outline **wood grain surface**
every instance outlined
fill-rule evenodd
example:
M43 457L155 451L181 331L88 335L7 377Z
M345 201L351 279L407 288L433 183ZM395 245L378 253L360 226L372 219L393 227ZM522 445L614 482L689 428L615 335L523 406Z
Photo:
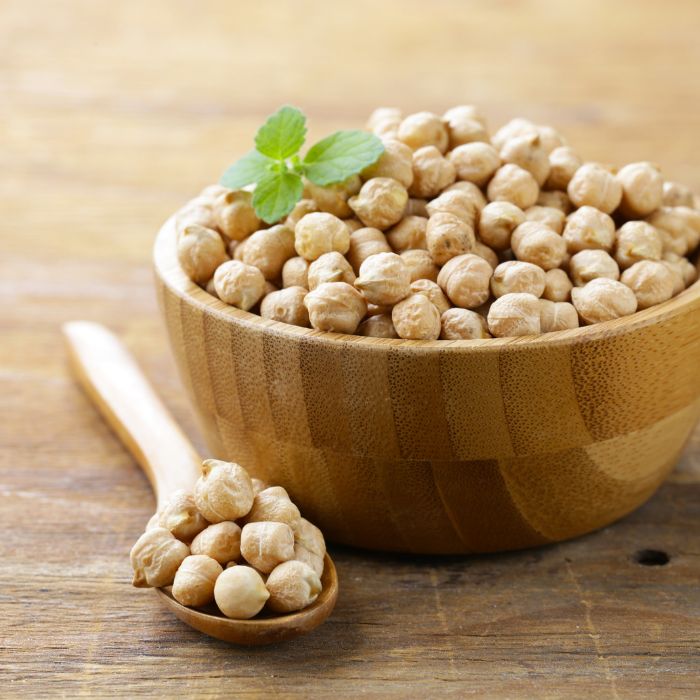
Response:
M146 479L69 377L58 327L76 317L104 322L121 335L185 430L203 450L159 320L150 265L152 240L163 219L246 149L260 120L284 101L300 105L310 115L312 139L343 126L360 125L373 106L383 103L439 111L459 101L480 103L495 126L517 114L557 125L587 158L619 163L647 158L658 163L667 175L700 190L700 43L696 40L700 11L695 0L664 2L488 2L389 0L385 3L122 1L119 3L5 0L0 6L0 429L0 697L271 697L510 697L693 698L700 692L700 433L696 430L671 477L644 507L610 528L568 543L506 555L441 558L375 554L336 547L332 551L342 585L337 608L328 622L308 637L283 647L242 650L205 638L173 617L150 593L131 588L127 553L155 505ZM671 559L664 565L644 565L664 558L641 550L660 550Z

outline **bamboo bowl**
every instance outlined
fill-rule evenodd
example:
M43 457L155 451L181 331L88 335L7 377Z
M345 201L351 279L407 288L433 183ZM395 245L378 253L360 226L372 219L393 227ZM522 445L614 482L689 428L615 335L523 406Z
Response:
M187 279L176 258L176 234L172 218L159 232L154 251L158 294L175 358L212 456L239 462L255 476L286 487L303 512L323 529L330 540L365 548L423 553L472 553L524 548L574 537L611 523L645 503L672 469L700 414L700 281L670 301L627 318L574 330L526 338L469 341L409 341L365 338L320 332L269 321L223 304Z

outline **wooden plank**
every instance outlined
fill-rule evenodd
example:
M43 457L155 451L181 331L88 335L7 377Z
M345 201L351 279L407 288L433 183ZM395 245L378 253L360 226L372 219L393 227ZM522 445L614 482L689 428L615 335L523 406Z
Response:
M185 199L212 180L245 148L262 117L287 100L305 109L311 119L311 140L339 127L358 126L376 104L441 111L455 102L478 102L495 126L518 114L557 125L586 158L615 162L648 159L659 163L667 175L700 190L696 143L700 102L695 67L700 63L699 5L692 0L656 4L597 0L472 3L442 0L427 8L420 0L338 3L135 2L106 3L5 0L0 7L0 412L0 697L308 696L321 697L518 697L689 698L700 693L700 541L700 430L696 429L676 469L649 503L614 526L569 543L496 556L417 558L332 548L342 584L335 615L313 635L283 647L242 650L205 638L171 617L150 593L131 588L127 552L155 506L147 482L68 376L57 328L64 321L80 317L107 323L124 338L185 430L204 450L169 353L149 269L151 241L160 223ZM644 566L634 560L641 549L663 550L671 559L665 566Z

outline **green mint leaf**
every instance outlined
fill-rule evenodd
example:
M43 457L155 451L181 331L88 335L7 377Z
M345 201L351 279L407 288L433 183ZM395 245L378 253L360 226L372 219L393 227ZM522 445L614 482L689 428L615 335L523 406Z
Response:
M254 183L265 177L270 171L270 166L275 162L254 149L245 155L227 169L220 178L220 184L230 189L236 189Z
M299 110L290 106L284 106L268 118L265 123L258 131L255 138L255 144L258 151L266 156L278 160L283 160L296 154L303 144L306 136L306 116Z
M307 178L316 184L321 186L341 182L376 162L384 150L383 142L376 136L368 132L357 130L346 130L337 132L315 144L308 152L303 161Z
M303 182L300 176L291 172L280 172L267 174L263 179L259 180L253 196L253 205L258 216L264 221L269 224L275 223L290 212L302 196L303 188Z

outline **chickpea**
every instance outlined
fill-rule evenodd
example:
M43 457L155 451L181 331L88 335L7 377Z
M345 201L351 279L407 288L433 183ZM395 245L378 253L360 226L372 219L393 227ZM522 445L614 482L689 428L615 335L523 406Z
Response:
M284 288L295 286L302 287L308 289L308 271L310 264L306 259L300 256L296 256L286 261L283 266L282 271L282 283Z
M410 284L410 294L424 294L436 307L441 315L452 306L437 283L427 279L419 279Z
M349 197L355 195L359 192L362 182L359 175L354 175L342 182L330 185L320 186L310 182L305 182L303 196L314 201L319 211L329 213L342 219L352 216L352 212L348 204Z
M473 229L476 224L478 214L478 210L471 196L465 192L458 190L453 190L444 192L430 202L426 208L430 217L438 213L449 213L461 219Z
M429 253L436 264L442 265L452 258L470 252L473 248L476 240L472 227L456 216L448 213L437 213L429 218L426 230L426 242Z
M671 296L674 297L682 292L685 288L684 270L682 266L677 263L673 263L667 260L661 260L661 264L671 273L671 278L673 281L673 287L671 291ZM695 270L695 266L688 260L681 258L688 263L693 270Z
M437 340L440 334L440 313L431 301L423 294L413 294L394 306L392 313L392 322L399 337L404 339L419 340Z
M262 491L269 488L269 484L261 480L256 478L252 478L251 480L253 487L254 496L256 496Z
M366 317L376 316L379 315L386 314L390 315L392 310L392 305L379 305L368 303L367 308Z
M426 146L415 151L413 155L413 183L409 189L410 196L422 198L433 198L456 180L456 172L454 164L446 159L438 149L433 146Z
M496 299L489 309L487 320L490 333L495 337L512 337L537 334L541 333L540 310L540 300L534 295L527 293L510 293Z
M543 186L550 172L550 164L548 155L541 145L539 133L532 133L514 137L506 141L500 150L500 157L504 163L510 163L518 166L532 175L539 187Z
M205 291L214 297L218 299L218 296L215 289L214 282L214 278L212 277L207 283L205 287Z
M536 126L540 141L541 146L547 154L551 154L555 149L566 146L566 140L553 127L545 125Z
M243 263L257 267L262 273L266 280L273 280L279 278L284 264L289 259L295 256L295 235L293 230L283 225L276 225L269 228L256 231L247 238L244 250L240 259Z
M161 527L159 523L160 513L156 511L151 517L147 523L146 528L145 526L145 531L152 529L156 527Z
M598 249L581 251L572 256L569 265L569 272L574 285L579 286L583 286L592 280L598 278L606 278L614 280L620 280L620 270L618 264L606 251Z
M508 140L520 136L534 134L539 134L538 129L536 125L529 120L522 118L514 118L507 123L494 134L491 140L496 149L500 150Z
M321 530L305 518L301 518L294 530L295 540L296 544L302 546L313 554L323 559L326 552L325 540Z
M293 560L282 563L273 570L267 580L266 585L270 595L268 606L272 611L280 613L287 613L303 609L314 602L318 597L322 589L320 577L309 565L297 560Z
M458 146L448 154L447 158L455 167L457 179L471 182L479 186L485 185L501 165L501 158L495 148L490 144L477 141Z
M366 129L372 131L379 124L381 124L387 121L396 121L397 127L403 118L401 111L397 108L389 107L379 107L372 112L366 124Z
M316 330L353 334L366 312L366 303L362 295L352 286L344 282L334 282L321 284L305 296L304 303L308 311L311 325Z
M354 217L352 218L343 219L344 222L348 227L351 233L360 229L364 227L364 224L357 218Z
M390 313L381 313L383 314L371 315L360 324L357 330L357 334L362 336L384 338L398 338Z
M560 209L566 216L572 211L573 206L566 192L556 190L552 191L540 191L536 204L545 207L550 207Z
M462 145L473 142L489 142L489 136L486 127L486 120L477 111L473 106L458 106L448 110L442 117L447 127L449 138L449 150L452 150Z
M405 217L412 216L418 216L426 218L428 217L427 208L427 200L419 198L409 197L404 214Z
M487 194L489 201L505 201L510 202L522 209L526 209L535 204L539 193L539 187L534 177L527 171L512 163L508 163L498 169L489 183L487 189Z
M473 183L461 180L453 183L445 188L443 192L444 193L455 191L459 191L468 195L472 201L477 211L481 212L487 203L486 198L480 188Z
M254 499L251 480L245 469L236 463L209 459L203 462L201 475L194 486L194 499L201 514L211 523L217 523L228 520L235 520L246 515L250 511Z
M526 221L534 221L547 226L557 233L562 235L566 221L566 215L558 208L536 205L527 209L524 213Z
M302 546L298 544L295 544L295 556L293 561L301 562L309 566L319 578L322 576L324 568L324 560L316 555L307 550Z
M242 261L242 257L245 249L245 244L247 239L244 239L240 241L230 241L227 247L232 259Z
M700 210L683 206L675 207L676 211L676 215L681 217L685 224L686 250L686 254L691 254L697 247L700 242Z
M237 561L240 557L241 528L235 523L230 521L224 521L209 526L197 535L192 542L191 551L193 555L206 555L223 565L233 561Z
M476 240L472 253L484 259L494 270L500 262L497 254L489 247L485 245L480 241Z
M575 206L580 207L588 206L593 207L606 214L611 214L619 205L622 199L622 186L617 178L599 164L593 163L588 163L583 165L575 172L568 185L567 190L568 196Z
M265 289L265 278L258 268L236 260L232 260L223 263L216 270L214 277L214 285L217 295L221 301L246 311L252 308L263 296Z
M279 486L272 486L262 491L255 496L252 508L246 519L247 523L258 522L279 522L287 524L294 530L297 526L301 516L297 507L291 500L286 490Z
M577 311L573 305L567 302L556 302L544 299L540 299L540 322L541 332L545 333L573 329L579 327L579 320Z
M545 187L549 190L566 190L573 176L583 163L574 150L569 147L563 146L553 149L548 157L550 168L548 176L545 182Z
M679 272L686 287L694 283L698 278L698 270L694 264L688 259L670 252L668 252L663 255L663 261Z
M684 211L688 208L678 207L660 207L645 220L657 229L661 237L663 245L663 252L672 252L678 255L685 255L689 252L688 217L684 215Z
M460 121L473 120L479 122L486 128L487 124L486 119L476 106L472 105L459 105L449 109L444 113L442 118L448 127L448 131L452 129L454 124L458 125Z
M608 252L612 251L615 240L615 224L611 217L591 206L584 206L569 215L562 234L567 246L568 251L573 254L586 249L601 249Z
M307 214L320 211L317 204L313 199L300 199L285 219L284 225L294 231L295 227L299 220Z
M309 290L299 286L292 286L267 294L263 299L260 306L260 316L263 318L301 327L309 327L309 319L308 312L303 302Z
M373 127L372 132L378 137L383 140L398 140L398 129L402 120L402 119L387 118L379 122Z
M227 192L216 200L215 209L215 215L217 227L227 238L238 241L242 240L261 227L261 222L255 212L252 202L253 193L243 190Z
M153 527L142 534L133 547L130 554L131 563L134 573L132 584L136 587L161 587L169 585L173 582L177 570L182 562L189 554L189 547L174 537L170 531L161 527Z
M308 289L313 290L320 284L330 282L345 282L352 285L355 282L356 276L350 264L345 257L336 251L333 251L322 255L310 264L308 272Z
M426 232L428 220L426 217L409 215L405 217L387 232L386 239L393 250L400 253L407 250L416 249L426 249Z
M545 272L545 287L542 297L548 300L556 302L564 302L569 300L571 290L573 285L567 274L564 270L555 268Z
M295 248L297 253L310 262L315 260L323 254L334 251L344 254L349 250L350 231L347 225L339 218L331 214L323 212L314 212L304 216L295 226Z
M458 340L462 339L466 340L491 338L486 322L483 316L476 312L471 310L454 307L443 312L441 319L441 330L440 339L447 340Z
M205 197L214 200L220 196L225 194L230 191L229 189L224 186L216 183L204 187L199 194L200 197Z
M214 597L219 610L227 617L234 619L249 619L255 616L264 606L270 595L260 574L251 567L241 565L237 565L222 572L217 579L214 588Z
M192 494L184 490L177 490L171 494L163 507L158 512L158 525L167 529L178 539L185 542L189 542L200 532L206 528L208 524L204 518L198 511Z
M639 218L649 215L662 204L663 192L663 179L658 168L649 162L640 162L626 165L618 171L616 177L622 188L622 200L620 204L620 210L625 216Z
M375 254L393 252L386 236L379 229L368 227L358 229L350 235L350 245L347 257L355 273L358 273L362 264L366 259Z
M394 179L381 177L376 177L364 182L359 194L349 200L350 206L365 226L383 230L395 224L402 218L408 199L406 188Z
M241 536L241 552L246 561L259 571L263 573L269 573L279 564L294 557L294 533L287 523L258 521L244 525Z
M514 261L500 263L495 269L490 282L491 290L496 298L500 297L510 293L528 293L538 297L542 296L546 282L546 274L544 270L536 265L526 262Z
M437 282L450 300L455 306L466 308L476 308L488 300L490 293L490 281L493 271L490 265L483 259L473 254L463 254L449 260L442 268L438 276Z
M360 290L367 301L379 305L393 305L410 294L410 271L400 256L394 253L380 253L369 257L361 264L359 277L355 281L355 287Z
M546 271L561 266L566 257L567 249L565 239L548 227L537 222L527 221L518 226L511 237L511 247L517 259L537 265Z
M215 213L215 199L209 196L204 196L200 195L190 201L177 212L174 218L176 231L179 238L188 226L199 226L213 230L217 230L217 221Z
M648 260L641 260L623 272L621 282L631 289L636 296L638 309L645 309L668 300L672 297L675 285L673 272L660 261Z
M397 181L407 190L413 184L413 152L410 147L398 140L389 139L384 142L384 151L376 163L366 168L362 173L362 180L368 180L376 177L391 178Z
M183 230L177 244L178 259L183 270L191 280L198 284L204 284L209 280L220 265L227 261L228 257L224 243L219 233L209 228L197 225L188 225Z
M186 556L175 575L172 590L173 597L182 605L192 607L198 607L206 605L214 600L214 589L216 580L223 571L221 564L208 556L200 554Z
M419 112L405 117L398 128L397 138L415 151L423 147L430 146L436 147L442 153L446 153L449 142L449 138L446 125L440 117L430 112Z
M621 269L627 269L640 260L661 260L663 245L661 236L653 226L641 221L629 221L619 228L616 235L615 258Z
M583 287L574 287L571 291L572 302L578 313L585 323L590 324L607 321L633 314L637 309L637 300L633 291L623 283L605 278L596 278Z
M433 260L430 254L427 250L418 249L416 250L406 250L399 255L404 261L409 270L410 278L412 282L418 279L428 279L433 281L437 280L439 269Z
M691 189L682 184L670 181L663 182L662 193L662 205L669 207L683 206L694 207L694 196Z
M503 251L509 248L512 233L516 227L525 221L525 216L521 209L509 202L498 201L487 204L481 212L478 228L479 239L496 251Z

